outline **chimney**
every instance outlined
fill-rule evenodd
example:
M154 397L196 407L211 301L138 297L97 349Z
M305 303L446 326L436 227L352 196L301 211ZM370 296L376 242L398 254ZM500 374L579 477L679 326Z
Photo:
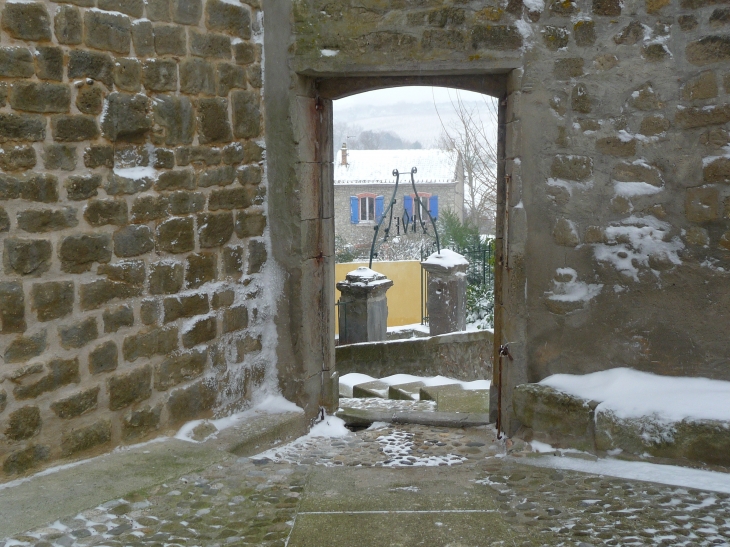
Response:
M342 143L341 156L341 165L345 165L346 166L348 165L347 160L347 148L346 143Z

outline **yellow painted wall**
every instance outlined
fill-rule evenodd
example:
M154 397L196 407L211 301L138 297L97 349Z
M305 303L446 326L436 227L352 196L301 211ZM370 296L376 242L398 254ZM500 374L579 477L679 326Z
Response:
M420 279L421 273L420 261L384 261L373 263L373 270L386 276L394 282L393 286L387 291L388 315L388 327L412 324L421 322L421 302L420 297L421 283ZM336 263L335 277L337 282L344 281L347 273L361 266L368 267L368 262L356 262L352 263ZM335 288L335 301L340 299L340 291ZM336 322L336 332L338 332L338 326Z

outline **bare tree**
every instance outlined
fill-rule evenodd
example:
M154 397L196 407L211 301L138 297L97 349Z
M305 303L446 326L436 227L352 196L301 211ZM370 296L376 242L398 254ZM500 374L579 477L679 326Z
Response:
M496 207L496 178L497 156L496 133L493 129L497 124L497 108L496 101L490 97L482 96L483 103L467 103L463 101L459 91L455 91L454 96L450 95L452 107L456 116L452 122L446 124L438 111L434 96L434 106L441 122L442 132L437 144L440 148L461 155L465 178L465 216L477 225L482 233L489 233L494 231Z

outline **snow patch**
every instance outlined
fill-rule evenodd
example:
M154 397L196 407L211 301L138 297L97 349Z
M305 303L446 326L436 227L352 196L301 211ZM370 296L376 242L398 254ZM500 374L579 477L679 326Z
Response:
M461 255L449 249L443 249L438 253L434 253L427 258L422 264L438 265L447 268L452 268L458 266L468 266L469 262Z
M577 280L577 272L571 268L557 268L556 273L562 277L567 276L571 278L567 281L557 281L553 280L553 290L545 293L546 297L551 300L566 302L588 302L600 293L604 284L589 284Z
M339 54L339 50L329 49L324 49L320 50L320 55L324 57L333 57Z
M614 181L614 191L617 196L630 197L642 195L652 195L662 191L664 187L659 187L643 182L624 182Z
M545 5L544 0L523 0L523 4L529 11L536 12L540 12L544 11Z

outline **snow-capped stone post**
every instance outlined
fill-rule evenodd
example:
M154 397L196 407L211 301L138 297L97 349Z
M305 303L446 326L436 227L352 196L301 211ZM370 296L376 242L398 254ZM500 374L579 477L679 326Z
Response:
M438 253L434 253L421 263L422 268L429 273L427 290L429 325L430 334L435 335L466 330L466 290L467 282L466 273L469 263L462 255L448 249L443 249Z
M346 344L384 340L386 339L388 310L387 306L386 293L389 288L393 286L393 281L385 276L366 267L360 267L346 274L346 280L335 284L341 294L340 303L345 305L340 307L339 320L339 338L340 344Z

